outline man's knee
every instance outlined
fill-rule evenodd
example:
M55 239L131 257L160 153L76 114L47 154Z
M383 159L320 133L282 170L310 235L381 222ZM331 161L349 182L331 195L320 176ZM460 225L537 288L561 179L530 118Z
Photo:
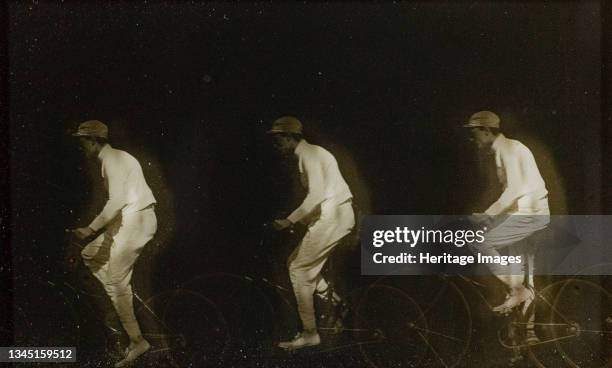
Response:
M86 247L81 250L80 255L83 261L85 262L91 259L92 257L89 253L87 248Z
M299 273L298 268L294 260L288 260L287 265L287 266L291 280L295 280L293 279L296 278L298 274Z
M305 268L299 264L294 260L294 261L290 262L288 266L289 274L290 278L293 283L304 283L308 278L308 274L307 270L303 269Z
M93 272L92 267L92 262L93 256L89 254L86 250L87 249L83 249L80 254L81 259L86 267L86 268L90 270L90 272Z
M104 248L99 244L98 238L83 247L80 253L81 259L85 262L91 262L94 258L98 258L103 257L104 253Z
M105 289L112 301L114 298L126 295L130 295L132 294L132 290L131 285L125 285L121 283L116 283L112 282L114 283L109 283L105 285Z

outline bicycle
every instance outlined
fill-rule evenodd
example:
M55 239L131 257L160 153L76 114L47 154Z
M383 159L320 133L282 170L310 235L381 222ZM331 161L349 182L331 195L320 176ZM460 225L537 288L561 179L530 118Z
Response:
M420 308L410 296L397 288L372 286L360 287L348 292L341 306L335 305L330 298L316 298L318 327L323 339L322 345L291 353L281 351L275 347L277 341L292 336L291 331L297 330L297 313L292 289L287 283L268 276L259 276L224 273L215 273L197 277L183 284L185 288L207 295L215 304L220 306L230 324L232 350L240 354L234 354L234 364L246 359L273 359L295 355L317 355L329 357L336 353L356 351L360 366L387 367L390 361L405 365L420 360L426 351L422 344L416 344L416 336L409 336L404 328L399 328L393 321L404 320L407 314L415 315L421 313ZM271 232L268 227L264 227L254 260L260 270L274 269L277 262L261 255L271 253L266 251L271 242ZM333 273L331 256L324 272ZM384 300L384 314L379 314L379 300ZM426 329L425 320L415 324L422 329ZM336 284L330 281L329 293L335 290ZM287 232L282 236L298 238L294 233ZM282 262L282 273L286 275L286 267ZM343 324L339 324L339 318L343 319Z
M606 323L606 319L612 311L612 293L601 286L601 276L589 276L583 271L566 279L552 284L543 289L540 293L552 301L552 305L543 304L540 308L541 320L545 321L539 323L540 335L550 342L554 343L554 347L559 353L552 362L541 362L549 358L542 351L538 351L539 345L530 347L530 352L538 361L537 367L567 366L572 368L595 367L612 367L612 326ZM599 315L593 315L596 309L600 310Z
M67 269L57 275L46 275L42 276L26 275L16 278L14 285L14 314L13 333L15 346L76 346L81 366L99 366L101 361L114 361L120 359L123 353L114 348L118 332L96 333L109 328L102 322L103 316L100 312L100 305L111 302L100 285L88 272L80 260L81 244L71 237L65 250ZM204 296L190 290L178 289L160 293L145 300L135 290L134 295L135 313L143 330L143 337L151 343L152 348L138 360L144 363L154 361L157 366L184 367L194 363L209 362L221 360L227 346L227 324L216 306ZM107 352L99 352L99 346L107 346ZM81 331L89 327L86 338Z
M539 290L535 289L535 298L530 309L521 313L516 310L505 318L496 320L491 312L493 305L487 295L498 290L489 288L487 282L494 281L492 276L481 280L464 276L450 276L442 274L428 278L430 285L427 289L410 287L411 296L423 311L418 315L408 319L404 326L420 337L434 359L430 362L445 367L455 367L461 364L470 346L475 315L482 316L486 325L498 325L495 338L498 344L511 352L510 364L517 364L526 356L536 367L546 368L559 367L612 367L612 360L602 347L602 341L612 336L610 331L602 327L603 318L592 317L593 305L585 303L586 300L598 300L602 309L608 313L612 310L612 294L587 277L576 277L554 282ZM398 279L385 278L377 281L380 286L397 285ZM415 324L426 320L427 330ZM498 301L504 296L497 294Z

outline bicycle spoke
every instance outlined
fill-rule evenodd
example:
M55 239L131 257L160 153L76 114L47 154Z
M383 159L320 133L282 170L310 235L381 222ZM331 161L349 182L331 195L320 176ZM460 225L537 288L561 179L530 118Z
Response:
M539 296L541 300L543 300L547 306L551 309L551 311L563 319L567 324L571 324L569 320L555 308L555 306L540 294Z
M425 318L425 317L429 311L433 310L434 306L436 306L437 305L439 300L442 296L444 292L447 289L449 281L445 279L443 280L446 281L442 287L439 291L429 303L428 302L427 308L423 309L422 313L421 314L418 318L410 322L415 322Z
M157 353L162 352L171 351L172 349L168 347L163 347L165 348L160 347L160 348L150 350L149 352L152 353Z
M531 347L548 344L555 342L569 339L577 337L574 335L566 335L568 336L564 336L545 340L542 340L536 343L526 344L512 345L506 344L503 340L499 340L501 345L505 348L509 349L518 348L526 348Z
M149 313L152 316L156 319L158 323L160 323L161 327L163 327L165 331L167 331L173 334L177 334L156 314L153 310L138 294L134 292L133 294L134 296L140 303Z
M363 342L358 342L346 344L338 346L320 350L316 351L316 353L325 353L337 351L342 350L353 347L364 346L369 345L380 344L380 342L378 341L367 341Z
M542 341L538 343L532 344L535 345L539 345L552 342L565 340L569 339L574 338L577 336L575 335L565 335L567 336L563 336L555 338Z
M426 343L442 364L444 367L448 368L448 366L444 361L442 358L434 348L429 342L423 334L419 331L416 332L419 334L419 335Z
M373 331L371 329L359 328L343 328L340 330L348 332L369 332ZM337 328L329 327L319 327L318 330L321 331L335 331L339 330Z
M422 328L415 326L411 326L411 328L428 333L446 338L452 340L460 342L463 342L466 341L452 336L447 335L431 330Z
M612 331L593 330L580 329L579 328L579 332L597 333L598 334L612 334Z
M293 291L291 290L276 284L272 282L265 278L260 279L268 285L276 289L289 293L293 293Z
M564 323L551 323L539 322L541 323L533 322L534 323L526 322L512 322L513 325L523 325L542 326L568 326L568 324Z

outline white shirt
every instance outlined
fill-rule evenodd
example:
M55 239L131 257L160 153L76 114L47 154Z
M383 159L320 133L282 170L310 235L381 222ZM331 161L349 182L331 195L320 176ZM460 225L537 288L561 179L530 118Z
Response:
M524 214L535 213L548 214L547 189L536 164L534 157L530 150L519 141L507 138L500 133L491 146L494 151L498 177L505 188L499 199L488 208L485 213L492 216L504 213L511 214L517 213Z
M296 223L308 215L324 202L328 200L330 204L340 204L352 198L352 194L349 188L339 170L337 162L331 153L319 146L310 144L302 139L298 144L294 152L300 162L298 163L302 185L307 189L308 193L301 205L287 217L292 223Z
M101 162L101 172L105 186L108 192L108 199L102 211L91 223L89 227L96 231L104 227L121 212L122 215L137 212L156 202L154 197L146 182L140 165L136 159L125 151L114 149L107 143L99 153L98 158Z

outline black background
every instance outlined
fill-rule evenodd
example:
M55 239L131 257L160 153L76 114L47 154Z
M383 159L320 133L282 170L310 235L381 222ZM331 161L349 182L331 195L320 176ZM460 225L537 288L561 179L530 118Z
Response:
M153 289L163 290L203 273L219 271L239 273L252 267L250 255L258 241L260 225L300 202L300 194L291 170L272 149L265 131L273 119L288 113L303 121L307 139L334 152L361 208L367 213L386 214L470 213L484 208L496 193L485 183L493 181L459 127L474 111L487 109L499 113L506 133L531 147L549 188L553 212L577 214L602 213L605 209L606 130L610 121L603 118L607 71L599 3L482 2L378 3L158 3L122 2L112 3L76 2L11 3L7 8L9 126L11 241L13 275L54 273L64 242L64 228L87 225L105 202L96 165L86 161L68 132L84 120L99 119L109 125L111 144L138 157L158 201L159 233L153 242L157 257L152 270Z

